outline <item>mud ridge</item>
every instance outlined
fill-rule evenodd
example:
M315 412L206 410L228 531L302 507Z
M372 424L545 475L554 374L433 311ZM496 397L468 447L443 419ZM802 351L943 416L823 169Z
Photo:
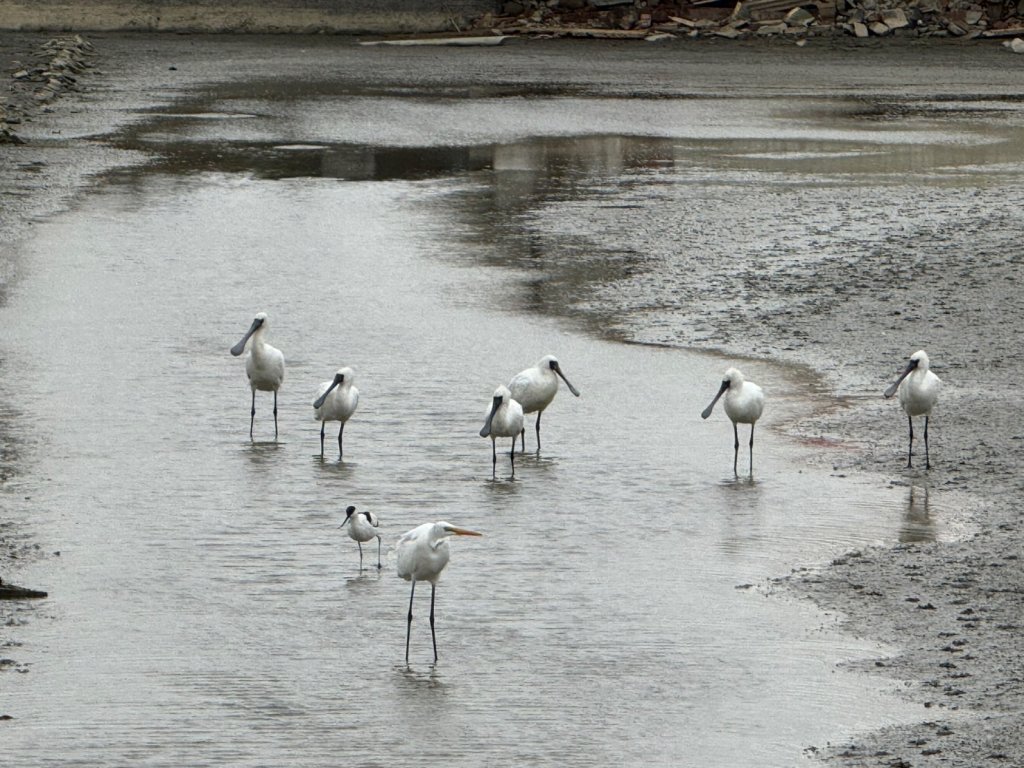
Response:
M4 104L0 105L0 143L24 143L18 133L18 126L37 115L56 99L65 93L78 88L78 79L90 66L95 52L93 46L79 35L50 39L25 54L22 61L15 61L8 80L9 91Z

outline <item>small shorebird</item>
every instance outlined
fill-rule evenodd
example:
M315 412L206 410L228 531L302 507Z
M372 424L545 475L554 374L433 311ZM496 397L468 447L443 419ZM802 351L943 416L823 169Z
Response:
M350 538L356 541L359 548L360 560L360 570L362 570L363 556L361 543L369 541L376 537L378 542L378 559L377 568L381 569L381 537L379 533L379 519L371 512L356 512L356 507L351 505L346 508L346 518L340 528L351 522L348 529L348 534Z

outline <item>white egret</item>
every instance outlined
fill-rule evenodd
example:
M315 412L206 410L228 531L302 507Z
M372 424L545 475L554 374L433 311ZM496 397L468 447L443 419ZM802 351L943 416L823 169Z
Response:
M737 471L739 440L737 423L751 424L749 448L750 452L750 471L752 475L752 457L755 424L762 414L764 405L764 393L760 386L745 380L740 371L734 367L730 367L726 372L719 390L712 401L701 414L702 419L707 419L711 414L714 406L720 397L725 393L724 409L734 428L734 475Z
M440 521L433 523L425 523L403 534L397 541L397 572L400 577L411 582L410 600L407 621L406 661L408 665L411 630L413 598L417 581L430 581L432 585L430 621L435 663L438 658L436 641L434 613L436 586L437 581L449 561L450 553L448 538L454 535L471 536L481 536L481 533L456 526L446 521Z
M245 368L252 392L250 439L252 439L255 413L255 391L272 391L274 395L274 405L273 409L275 428L275 440L278 435L278 422L277 393L284 379L285 365L284 357L281 351L267 343L264 338L268 326L266 313L260 312L255 317L249 329L238 343L229 350L233 356L239 356L249 347L245 360Z
M343 456L343 431L346 423L356 410L359 398L359 390L353 385L354 371L349 367L343 367L337 371L332 381L322 382L317 393L317 398L313 404L315 420L321 421L320 441L321 445L321 458L324 453L324 432L327 421L340 421L340 427L338 435L339 457Z
M580 393L569 381L564 374L557 359L552 355L546 355L533 366L522 371L513 377L509 385L512 398L521 404L524 414L537 412L536 427L537 451L540 452L540 427L541 415L554 399L559 387L559 377L563 380L574 396L579 397ZM522 444L522 451L525 452L525 427L521 430Z
M348 534L350 538L356 541L359 548L360 558L360 570L362 570L363 556L361 542L367 542L376 537L378 542L378 559L377 568L381 570L381 537L379 531L379 519L370 511L356 512L356 507L351 505L346 508L346 519L340 527L352 522L348 529Z
M928 448L928 427L930 413L938 398L941 381L929 368L929 359L924 350L919 350L911 356L910 360L895 382L888 387L883 394L885 398L890 398L898 390L900 403L908 418L909 429L908 468L912 468L912 452L914 435L913 428L913 416L925 416L924 437L926 456L926 469L931 469Z
M516 438L523 429L523 408L512 396L508 388L502 385L495 390L491 405L488 411L485 422L479 433L483 437L490 437L492 441L492 478L496 473L496 441L498 437L512 437L512 446L510 452L510 457L512 468L512 474L514 478L514 449Z

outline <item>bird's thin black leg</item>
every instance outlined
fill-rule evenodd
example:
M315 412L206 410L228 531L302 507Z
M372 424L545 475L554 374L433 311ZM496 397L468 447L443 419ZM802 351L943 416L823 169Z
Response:
M908 459L907 468L912 468L912 450L914 434L913 431L913 425L912 418L908 416L909 434Z
M413 617L413 612L412 610L415 587L415 580L413 580L411 588L408 614L407 619L407 638L405 658L407 665L409 658L409 650L411 631L411 625Z
M437 662L438 658L436 641L435 628L434 607L435 601L436 585L432 583L431 605L430 610L430 623L434 653L434 661Z
M734 431L734 475L738 474L737 469L739 443L737 423L733 421Z
M525 427L521 430L520 435L522 443L522 447L521 449L524 454L525 452Z
M515 450L515 438L513 437L512 447L510 451L510 458L512 474L513 479L515 475L515 462L514 458Z
M340 459L343 455L343 443L342 438L345 422L341 422L341 426L339 430L338 436L339 454Z
M378 534L377 538L378 540L378 562L377 566L379 571L382 567L381 562L381 538Z
M540 428L541 416L543 411L538 411L536 422L537 453L539 455L541 450L540 437Z
M273 410L275 429L275 441L278 437L278 411L277 396L277 392L275 389L274 394L274 403Z
M321 458L323 458L324 454L325 427L325 422L322 421L321 424L320 440L321 444Z
M496 440L492 439L492 478L496 477Z
M359 549L360 559L360 571L364 570L363 569L363 555L361 545L361 543L357 541L357 545Z
M256 412L255 405L255 388L252 391L251 417L250 428L250 439L253 440L253 431L255 412Z
M928 444L928 427L929 417L930 416L926 415L925 420L924 436L924 440L926 451L926 469L930 469L930 462Z
M749 441L750 460L749 467L750 469L750 474L752 477L752 456L754 440L754 429L755 425L754 423L751 424L750 443Z

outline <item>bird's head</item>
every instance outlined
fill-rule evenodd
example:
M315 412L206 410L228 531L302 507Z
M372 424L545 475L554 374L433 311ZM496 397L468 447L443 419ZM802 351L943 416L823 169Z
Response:
M883 397L888 398L892 397L898 390L901 383L906 377L916 370L927 371L929 368L929 362L928 357L924 350L920 350L913 354L908 362L897 378L883 393Z
M249 328L239 342L231 348L230 352L234 356L240 356L245 349L246 344L252 335L265 326L267 319L266 313L261 312L256 315Z
M714 406L722 395L727 391L733 388L738 388L742 386L744 382L744 378L738 369L734 367L730 367L725 373L719 389L710 404L704 410L701 414L702 419L707 419L713 411Z
M567 378L562 370L559 362L555 356L551 355L546 355L541 361L537 367L549 369L562 379L574 396L579 397L579 392L571 383Z
M723 385L727 386L727 388L740 388L743 384L745 380L743 375L736 367L731 367L725 371L723 379Z

